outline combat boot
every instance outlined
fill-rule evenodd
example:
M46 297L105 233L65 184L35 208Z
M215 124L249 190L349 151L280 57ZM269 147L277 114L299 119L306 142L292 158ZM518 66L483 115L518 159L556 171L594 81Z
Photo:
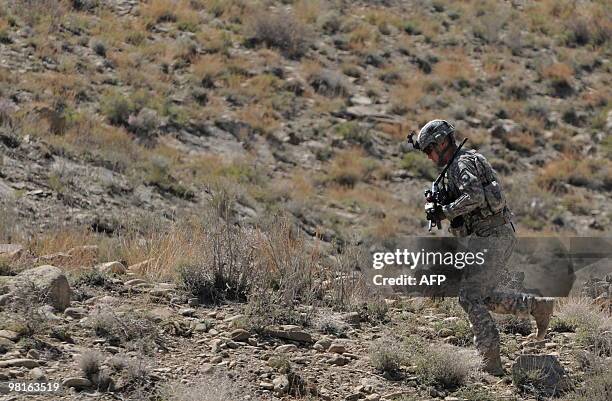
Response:
M487 351L482 354L483 360L483 370L488 373L494 376L503 376L505 372L502 365L499 348L500 347L496 347Z
M554 305L554 298L536 297L533 302L530 313L535 318L537 329L537 333L536 337L539 342L544 339L551 317L553 313Z

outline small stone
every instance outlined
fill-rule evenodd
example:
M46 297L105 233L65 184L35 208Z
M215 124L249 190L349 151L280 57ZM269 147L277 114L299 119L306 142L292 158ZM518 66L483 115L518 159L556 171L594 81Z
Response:
M361 322L361 317L359 313L357 312L350 312L343 315L341 316L342 320L350 324L357 324Z
M214 364L218 364L218 363L222 362L223 358L222 356L215 356L210 359L210 362Z
M346 351L346 349L344 345L336 343L332 343L334 344L331 344L327 351L331 353L344 354Z
M291 352L297 351L297 346L293 344L287 344L285 345L281 345L277 347L276 347L275 351L278 352L282 353Z
M379 401L381 397L380 395L376 393L369 394L371 395L366 396L366 400L369 401Z
M205 363L201 366L200 370L202 373L206 373L206 374L214 372L215 367L211 364L209 363Z
M142 284L146 284L147 283L145 280L141 279L133 279L126 281L124 284L127 286L131 286L131 287Z
M360 399L362 395L361 393L357 392L358 393L354 393L347 396L345 398L346 401L356 401Z
M274 391L278 394L280 395L285 394L288 392L290 384L289 383L288 377L286 375L282 375L278 377L276 377L273 381Z
M80 307L70 307L65 309L64 314L65 316L70 317L74 319L80 319L86 316L87 312L88 311L84 308Z
M109 262L101 264L97 266L96 265L96 269L102 273L109 274L113 274L122 275L126 273L126 269L125 267L121 262L117 261L111 261L113 262Z
M230 334L230 338L234 341L240 342L244 342L248 340L251 334L247 330L241 329L234 329Z
M305 331L301 330L299 326L289 325L284 325L279 328L269 327L266 328L266 333L271 336L283 339L300 342L312 343L314 342L311 335Z
M30 369L34 368L39 366L39 362L35 360L31 359L12 359L8 360L0 361L0 368L13 367L24 367Z
M38 351L34 349L30 349L27 354L27 357L30 359L39 359L40 357L40 355Z
M16 332L9 330L0 330L0 338L5 338L13 342L15 342L19 340L20 335Z
M350 361L349 359L344 357L340 355L336 355L332 357L327 361L330 365L343 366L349 363Z
M220 351L222 348L225 342L224 340L220 339L213 339L210 343L211 350L216 353Z
M62 386L65 387L69 387L77 389L77 390L90 388L92 385L91 381L85 378L79 377L70 377L72 378L67 378L62 381Z
M260 382L259 385L259 387L265 390L270 390L270 391L274 389L274 384L269 382Z
M8 339L1 337L0 338L0 354L8 352L14 349L15 345L16 344L12 341Z
M324 338L325 339L321 339L316 342L313 347L315 350L320 351L322 352L326 350L331 346L332 342L330 339Z
M179 309L179 314L183 316L190 317L191 317L195 314L196 310L193 308L185 308L180 310Z
M42 369L37 367L38 368L33 368L29 373L30 376L33 381L47 381L47 377Z

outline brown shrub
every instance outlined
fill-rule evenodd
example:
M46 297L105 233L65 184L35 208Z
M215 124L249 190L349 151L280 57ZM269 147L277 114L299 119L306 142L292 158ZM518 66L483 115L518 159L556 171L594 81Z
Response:
M329 180L341 186L354 187L356 183L370 179L377 166L373 160L366 157L363 151L359 147L340 151L333 160L329 172Z
M292 14L282 13L272 13L263 11L259 11L253 15L247 23L251 41L257 44L261 43L269 47L278 48L286 56L290 58L297 59L301 58L307 51L310 46L311 39L311 34L306 25L296 19Z

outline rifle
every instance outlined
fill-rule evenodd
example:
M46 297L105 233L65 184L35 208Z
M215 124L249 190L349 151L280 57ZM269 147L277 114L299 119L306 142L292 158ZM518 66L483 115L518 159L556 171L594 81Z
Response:
M446 191L440 191L439 184L446 172L455 159L467 139L466 137L457 148L451 158L437 178L432 184L431 189L425 190L425 198L428 203L426 207L426 213L429 217L429 211L437 209L439 205L443 205L447 203L447 196ZM431 231L432 227L432 223L435 223L438 229L441 229L441 221L439 220L429 220L428 231ZM412 134L409 139L412 143Z

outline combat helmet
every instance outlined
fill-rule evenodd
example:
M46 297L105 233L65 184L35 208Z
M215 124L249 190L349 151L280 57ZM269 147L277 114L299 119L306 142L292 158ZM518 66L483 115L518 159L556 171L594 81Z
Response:
M445 120L436 119L428 122L420 131L417 137L417 141L419 146L419 149L424 150L431 144L438 144L442 142L444 138L453 134L455 130L454 126Z

